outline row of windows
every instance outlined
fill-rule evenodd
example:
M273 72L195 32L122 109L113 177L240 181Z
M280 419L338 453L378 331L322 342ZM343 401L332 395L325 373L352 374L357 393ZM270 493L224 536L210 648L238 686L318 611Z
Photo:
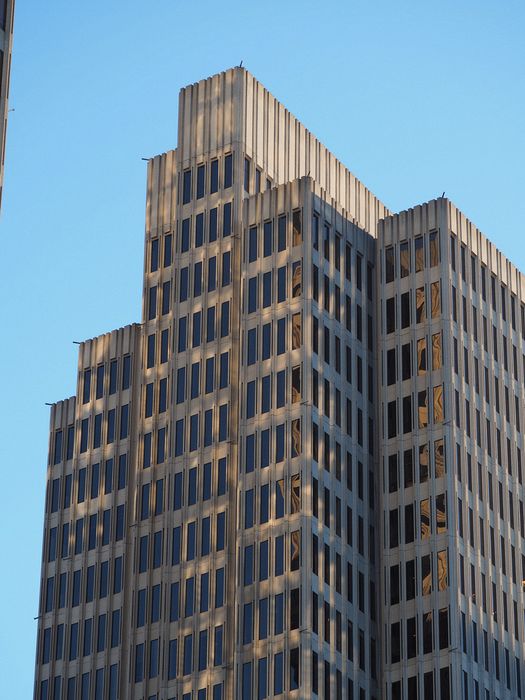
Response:
M470 282L472 288L474 292L478 292L478 278L479 280L478 268L481 272L481 294L483 301L487 301L487 269L484 264L479 265L479 260L477 256L471 253ZM516 312L517 300L504 284L500 284L500 300L499 309L503 321L507 322L507 311L508 307L507 300L510 292L510 298L511 324L513 330L517 330L517 316ZM494 312L498 311L497 290L496 292L497 283L496 276L490 275L490 296L491 306ZM461 276L464 282L468 282L466 261L467 251L466 246L461 245ZM450 252L452 269L456 272L456 260L457 240L455 236L451 234L450 241ZM524 340L525 338L525 304L520 304L521 318L521 333Z
M213 585L210 572L206 571L197 576L188 577L182 586L180 581L174 581L165 588L164 601L162 601L162 584L153 585L150 589L144 588L139 589L136 594L136 606L135 627L139 628L160 621L163 617L172 622L176 622L184 618L192 618L194 614L208 612L209 609L221 609L225 602L225 569L221 567L215 570Z
M286 654L288 662L288 667L285 673L285 651L278 652L273 655L273 679L270 666L271 659L267 657L260 658L255 662L245 662L242 666L242 677L241 700L251 700L256 697L261 698L269 697L271 692L276 696L296 690L300 687L300 659L299 648L291 648Z
M490 560L493 566L498 566L501 574L505 576L508 574L505 537L500 536L499 562L497 559L495 528L489 524ZM475 531L473 510L470 507L468 511L469 516L468 527L469 527L468 538L468 543L474 548L477 539ZM479 517L479 551L482 557L486 556L485 535L485 520ZM458 498L458 531L462 539L464 538L463 519L463 502ZM511 543L510 547L511 555L511 568L513 583L517 583L515 547Z
M174 457L182 456L185 452L191 452L211 446L215 442L223 442L228 439L229 433L228 404L222 404L217 407L193 414L188 417L176 420L174 434L175 432ZM214 413L216 425L214 427Z
M394 493L400 488L409 488L417 483L422 484L434 479L442 478L446 472L446 458L443 438L439 438L431 443L424 443L419 445L416 453L418 460L416 465L414 457L414 447L404 450L401 455L397 453L389 455L387 463L388 471L388 487L388 493Z
M220 326L217 321L217 306L211 306L206 309L197 311L188 316L179 317L178 332L178 352L182 352L186 350L190 342L192 348L200 347L202 343L211 343L215 341L217 336L221 337L227 337L229 330L229 307L225 307L223 303ZM190 337L189 321L191 318L191 335Z
M173 527L171 545L171 566L177 566L183 561L193 561L197 555L197 521L187 522L185 542L182 541L183 531L183 526ZM162 565L164 551L163 542L163 530L154 533L151 538L151 548L149 535L145 535L140 538L136 558L136 563L139 573L148 572L148 567L157 568ZM215 551L223 551L225 547L226 525L226 511L220 511L215 517L214 541ZM211 551L211 520L208 516L201 523L200 551L202 556L206 556Z
M323 415L328 419L333 415L332 404L335 409L336 424L341 428L341 407L342 401L339 381L332 382L328 379L320 380L318 370L312 369L312 398L313 404L317 409L322 408ZM356 354L355 359L355 387L359 394L363 394L364 390L363 381L363 362L361 357ZM373 369L369 364L368 369L366 395L370 402L374 402ZM352 377L352 354L350 348L346 347L346 379L350 384ZM340 373L341 370L339 357L339 364L336 352L336 372Z
M261 192L261 184L262 172L259 168L255 167L255 172L252 174L252 160L245 156L244 161L244 189L247 193L251 192L257 194ZM266 190L271 189L272 183L270 179L266 176Z
M496 440L496 454L493 455L492 441L494 428L498 424L486 417L484 433L480 409L475 408L475 437L477 446L480 447L484 446L490 459L495 456L498 466L504 466L503 456L502 431L497 427L495 428ZM462 422L462 417L464 416L464 428L466 435L469 439L474 437L472 426L472 416L474 403L465 398L464 405L464 414L462 412L459 391L455 390L454 394L455 404L454 418L456 426L460 429ZM510 437L506 437L507 457L507 471L512 475L512 454L513 452ZM514 441L516 438L512 435L510 427L506 427L506 432L510 433ZM518 465L521 470L521 460ZM517 417L519 420L519 412Z
M482 619L481 609L488 616L490 603L490 617L497 626L500 607L498 603L498 596L501 595L503 614L503 625L505 632L509 632L511 619L509 615L510 604L507 599L510 597L512 605L514 638L519 641L520 636L519 631L520 627L518 613L518 609L522 610L522 606L518 607L518 602L513 598L513 594L505 592L495 580L490 581L488 588L491 593L490 602L487 596L487 575L471 564L466 566L464 557L460 553L459 564L460 591L463 595L469 597L472 605L479 607L478 619ZM481 584L481 603L477 593L479 589L476 582L476 573L479 573ZM514 550L512 546L514 583L516 583L516 568L514 554ZM470 589L467 593L466 580L468 576L470 580ZM521 572L523 577L525 559L522 554L522 568ZM502 547L504 552L504 541ZM488 574L490 580L492 576Z
M319 537L313 533L311 546L312 560L312 573L317 576L328 586L334 586L336 593L343 595L343 581L346 586L346 600L353 605L354 599L354 585L353 566L350 562L346 562L346 572L343 572L343 560L339 553L335 551L335 567L334 565L334 553L329 544L319 542ZM376 621L376 600L375 585L374 581L369 581L369 608L365 604L365 574L358 570L357 581L358 607L361 612L368 612L371 620ZM375 557L373 545L369 549L369 559L373 565ZM370 537L369 544L374 542L374 535L373 528L370 528ZM320 566L320 560L322 564L322 570Z
M291 423L290 431L291 441L291 450L286 450L286 424L281 424L248 434L245 439L243 460L243 464L245 473L250 473L254 471L256 466L262 469L270 466L271 463L279 463L283 461L288 453L293 457L300 454L301 446L301 426L298 418Z
M320 631L319 617L321 617L322 627L322 639L333 647L341 654L346 650L346 657L348 661L354 662L354 647L355 643L354 634L354 626L352 621L347 619L346 624L346 635L343 634L343 620L341 612L335 610L335 619L329 602L321 602L317 593L313 592L312 595L312 608L311 606L312 618L311 622L313 634L319 635ZM317 641L314 636L313 642L315 647ZM359 637L363 631L359 630Z
M412 290L407 291L399 296L399 310L397 306L398 295L386 299L385 314L385 327L387 335L400 329L410 328L414 318L416 324L424 323L429 319L441 318L441 291L440 280L415 289L415 294L412 294ZM427 312L427 292L426 292L428 285L430 288L430 316ZM412 297L414 300L414 308L412 305Z
M343 308L343 300L340 294L339 286L335 285L334 290L333 314L336 321L342 324L342 316L344 313L344 324L346 329L350 334L352 331L352 305L350 295L345 295ZM355 331L354 336L360 342L364 343L363 320L363 310L361 304L355 303ZM373 322L372 317L369 313L367 317L366 342L368 350L373 350ZM328 286L329 284L328 277L325 276L325 291L323 295L323 308L326 313L331 313L332 304ZM313 343L316 348L315 352L318 353L318 345L319 321L317 317L313 315ZM318 301L319 295L315 285L316 277L314 277L313 297L314 301ZM329 364L329 353L325 351L325 361ZM324 331L325 341L329 329L325 326Z
M112 649L119 646L121 634L121 610L117 609L109 613L102 613L95 617L89 617L80 622L70 624L67 650L65 644L67 633L65 624L58 624L56 628L54 654L53 654L51 633L53 628L44 628L42 636L41 664L46 664L53 660L67 659L71 662L80 657L86 657L92 654L104 652L107 648ZM82 629L82 638L79 637Z
M319 658L318 652L312 650L311 678L312 692L317 696L320 692L323 699L332 697L336 700L352 700L357 699L357 690L359 693L359 700L366 700L367 696L367 691L351 678L347 678L346 687L346 695L343 696L343 679L341 671L337 668L333 668L329 661L324 661ZM366 668L366 656L364 632L359 630L358 640L359 660L359 669L364 672ZM377 675L376 660L376 643L374 639L370 639L370 670L372 678L376 679ZM322 670L322 686L320 683L320 667ZM374 696L368 695L371 700L375 700ZM356 690L354 694L354 686Z
M501 400L504 396L504 414L508 423L512 421L511 412L511 404L509 387L505 385L504 380L500 380L493 372L489 373L489 368L484 365L484 397L487 404L491 406L491 389L493 386L492 395L492 399L495 410L499 415L501 412ZM471 376L470 373L469 351L464 347L464 355L461 376L467 385L469 385ZM514 425L517 431L521 433L520 412L520 397L514 394ZM474 356L474 387L476 394L480 395L480 371L478 359ZM456 339L454 339L454 370L455 374L459 375L459 367L458 348ZM521 387L516 385L516 389L521 393ZM492 374L492 381L490 378Z
M119 416L119 422L117 427L117 408L107 410L105 425L105 444L108 445L114 443L116 439L123 440L128 437L129 427L129 404L125 404L120 407ZM103 413L98 413L91 417L80 420L80 455L88 451L90 427L90 422L92 425L91 444L93 449L97 449L101 447L103 443Z
M123 557L116 557L113 561L112 568L109 561L102 561L98 567L98 584L96 579L97 567L93 565L74 571L71 578L70 595L68 599L68 583L71 576L66 572L54 576L48 577L46 581L43 605L45 614L55 609L62 609L68 606L74 607L79 606L82 602L89 603L96 598L100 600L106 597L111 593L116 595L122 591Z
M99 494L108 495L115 489L120 490L124 489L126 485L127 461L127 453L118 456L118 468L115 464L115 458L105 460L103 470L100 463L96 463L90 466L89 473L85 467L78 470L76 477L76 494L72 495L73 483L73 474L68 474L63 477L54 479L50 482L49 513L57 512L60 508L65 509L69 508L75 497L78 504L84 502L88 496L93 500L98 498ZM88 475L90 479L90 484L87 484Z
M509 524L511 529L515 529L514 499L516 495L513 490L511 481L504 485L498 478L497 485L499 498L496 502L496 511L504 522ZM494 512L495 504L494 494L495 489L492 471L483 469L479 461L477 467L477 493L482 505L485 499L485 488L488 496L488 503L490 510ZM466 484L469 491L473 493L473 477L472 456L467 452L466 476L463 472L460 445L456 444L456 475L460 483L466 478ZM525 538L525 527L523 503L518 497L519 508L520 530L521 536ZM522 485L521 451L516 447L518 459L518 483ZM504 489L508 495L508 510L505 506ZM486 484L484 488L484 472L486 476ZM513 475L511 467L508 474ZM509 461L510 468L513 462Z
M344 481L349 492L353 490L354 481L357 483L357 496L362 502L365 497L365 470L361 460L357 460L356 469L357 479L354 480L353 467L353 455L348 450L343 463L341 443L332 440L330 433L323 431L323 440L319 443L319 429L315 422L312 426L314 451L313 452L314 460L321 466L326 473L333 472L338 482ZM373 510L375 497L374 486L374 477L373 470L368 471L368 500L369 508ZM312 494L317 493L316 488L316 478L312 483ZM314 509L316 499L312 498L312 502ZM320 444L322 451L322 456L320 459Z
M331 250L333 247L333 258L335 269L341 271L342 250L343 240L340 233L336 231L335 236L332 235L332 226L327 222L323 222L323 229L322 253L325 261L329 264L332 257ZM361 292L363 288L363 256L356 252L354 266L356 289ZM350 283L352 279L352 247L350 243L346 241L345 246L344 255L345 279ZM320 218L318 213L315 211L312 220L312 243L314 251L319 251L320 237ZM371 301L373 298L373 268L372 264L368 263L366 269L366 288L367 298ZM318 273L314 273L314 284ZM357 234L353 231L352 239Z
M433 591L446 591L449 585L448 568L448 550L439 550L436 554L431 553L405 561L405 565L397 564L390 566L388 574L388 581L385 580L385 591L389 591L389 599L390 605L396 605L402 601L409 601L419 597L431 595ZM385 570L385 579L387 575L387 570Z
M463 346L463 353L462 376L466 384L469 385L473 376L474 387L477 394L480 394L480 374L479 361L478 357L474 356L473 369L473 373L471 370L471 357L472 351ZM495 390L495 399L498 412L499 408L500 392L499 388L500 384L505 387L507 394L509 390L505 383L505 376L499 377L492 371ZM490 404L490 393L491 383L489 380L489 368L482 364L484 371L483 375L484 377L485 400ZM458 342L456 338L453 339L453 365L455 374L459 374L459 353ZM518 374L518 362L516 348L513 346L513 376L517 383L519 379ZM504 366L506 372L508 370L506 347L506 342L504 342ZM525 375L525 354L522 358L524 373ZM509 376L508 382L512 387L512 382ZM516 386L516 390L520 391L520 387ZM493 328L496 334L496 327Z
M516 656L514 659L514 671L511 670L511 659L509 650L504 649L505 669L505 676L503 679L500 670L500 653L498 641L494 640L495 644L494 649L494 661L495 677L498 682L505 681L507 689L510 690L513 684L513 675L515 672L515 690L517 695L515 697L522 698L521 683L521 668L520 661ZM479 700L480 696L480 683L477 679L473 679L472 684L468 673L463 670L463 698L467 700L471 697L475 700ZM485 688L485 700L489 700L493 697L499 700L499 696ZM488 639L485 650L486 666L486 670L488 670L488 660L489 656L488 649ZM469 688L473 686L473 695L469 696Z
M229 352L220 353L218 364L216 361L216 356L212 356L194 363L189 367L179 367L176 374L175 403L180 404L185 402L187 398L192 399L199 398L203 389L205 394L213 393L218 383L218 389L225 389L229 384ZM204 363L204 375L202 378L202 367ZM217 372L216 367L216 363L218 371L218 377L216 377Z
M442 332L431 334L430 341L426 336L390 349L386 351L386 382L389 387L399 381L405 381L415 376L424 376L427 371L438 371L443 365Z
M421 655L432 653L436 650L446 650L450 644L449 623L449 613L448 608L440 608L436 615L431 611L412 617L408 617L403 623L395 622L390 624L390 663L394 664ZM438 618L434 622L434 617Z
M288 265L277 268L276 275L274 270L269 270L253 277L248 278L244 283L243 304L243 312L250 314L255 312L259 309L269 308L274 304L278 304L287 301L289 292L288 285ZM297 298L301 296L302 286L301 262L292 263L292 298Z
M216 256L210 257L207 262L207 270L206 277L204 276L203 261L197 261L191 266L182 267L178 272L178 279L179 283L178 294L175 293L176 287L177 271L173 275L173 298L180 303L187 301L191 297L196 298L201 296L206 291L210 293L216 290L220 281L221 288L227 287L231 281L231 255L229 250L222 254L222 262L220 272L218 269ZM148 320L153 320L158 314L165 315L169 313L171 306L171 289L172 283L169 279L161 284L150 287L148 293Z
M65 458L67 460L73 459L74 451L75 429L74 425L69 425L65 431L61 429L55 431L53 442L53 465L59 464L64 458L64 431L66 435Z
M439 494L434 498L430 497L419 500L419 509L414 502L399 508L390 509L389 516L389 549L395 548L403 544L413 543L419 533L418 539L422 541L429 539L432 534L438 535L446 533L448 529L446 498L446 494ZM417 515L419 511L419 525L416 533L416 523ZM435 502L435 511L431 508Z
M326 472L334 472L337 480L341 481L343 467L341 445L336 439L335 444L335 450L331 445L331 438L329 433L323 431L322 439L319 438L319 427L315 421L312 425L312 446L313 458L317 463L321 465ZM351 491L353 482L352 454L347 450L345 464L346 487ZM363 500L363 465L361 461L357 461L358 489L358 497ZM347 401L347 431L348 435L352 436L351 423L352 411L351 402ZM358 444L362 445L362 411L359 410L357 418L358 428ZM369 474L369 493L370 507L373 508L374 493L373 492L373 476L371 472Z
M180 316L178 320L177 352L180 353L192 348L200 347L202 343L211 342L215 340L216 335L221 338L227 337L229 333L229 302L225 302L221 304L221 315L219 324L217 328L216 310L215 306L211 307L206 310L206 321L205 328L203 328L204 320L203 311L197 311L190 315ZM152 359L149 352L150 348L148 346L147 365ZM190 332L190 320L191 322L191 335ZM206 332L203 338L203 331Z
M319 488L318 479L312 478L312 515L326 528L334 530L337 537L343 537L343 529L344 531L344 543L350 547L354 547L353 534L354 530L353 513L352 508L347 505L345 521L343 526L343 514L342 501L336 495L335 504L331 492L327 487ZM365 549L364 545L365 535L365 521L360 514L357 519L357 542L359 554L365 556ZM372 561L376 558L373 552L374 544L374 529L371 525L369 528L369 545L370 549L369 554Z
M333 344L331 341L331 333L329 328L325 326L322 330L323 352L323 361L328 367L332 363L336 373L340 375L342 371L342 362L341 341L339 337L335 335ZM354 382L359 393L363 393L364 365L363 358L355 350L355 375ZM345 345L345 378L348 383L352 383L352 350L350 346ZM314 354L319 355L319 326L317 317L313 316L312 335L312 349ZM369 400L373 400L373 382L374 374L372 366L368 364L367 379L368 385L367 387ZM316 397L315 382L318 375L317 370L314 370L314 401ZM323 374L327 369L323 366Z
M263 361L286 353L290 344L289 333L290 329L288 316L281 318L247 330L244 334L245 340L243 361L248 367L256 364L259 360ZM301 314L293 314L291 329L292 334L291 345L293 350L300 348L302 343L302 321Z
M301 512L301 478L299 473L282 479L276 480L273 488L270 483L261 484L257 499L254 489L246 489L244 493L244 528L248 529L254 526L256 521L260 524L267 523L271 517L275 520L282 518L287 514L292 515ZM270 510L270 490L273 490L273 508ZM256 504L258 513L257 521Z
M286 369L263 376L259 379L255 379L246 383L246 391L245 414L246 419L252 418L257 414L264 414L270 412L273 408L277 409L289 404L291 399L293 404L301 401L300 387L301 373L301 367L294 367L288 381Z
M159 353L157 353L157 348L158 344L157 337L155 333L148 335L146 343L145 356L146 354L146 368L148 369L155 366L157 359L157 354L160 354L158 359L160 364L164 364L168 361L169 339L169 329L165 329L160 332L160 342ZM173 334L173 342L175 339L175 334Z
M123 504L114 509L109 508L100 513L94 513L76 520L74 527L67 523L62 524L62 534L59 549L58 534L58 527L49 528L47 562L55 561L59 552L61 558L69 557L70 549L74 555L81 554L85 544L88 552L100 546L107 546L113 541L119 541L123 538L125 513Z
M105 364L101 364L97 366L95 372L90 368L85 369L83 373L82 396L82 403L86 405L92 398L99 399L103 397L106 392L109 396L117 392L119 364L121 373L120 380L120 386L121 390L129 389L131 381L131 355L125 355L120 362L116 359L110 360L109 365L109 373ZM92 395L94 390L94 398Z
M243 645L250 644L255 640L265 640L271 635L278 636L288 630L292 631L299 628L301 623L300 616L300 588L294 588L289 591L289 595L284 592L277 593L272 596L261 598L257 601L244 603L242 613L242 634L241 641Z
M178 510L182 508L184 504L191 506L196 504L199 499L204 502L210 499L212 496L213 487L212 482L213 472L215 472L215 493L216 497L221 497L227 492L227 457L222 457L217 460L216 464L211 462L204 463L201 468L194 467L190 468L185 472L176 472L174 475L173 506L174 510ZM200 475L200 489L198 485Z
M244 546L244 553L242 575L242 582L244 586L250 586L255 580L262 581L268 580L269 576L273 578L283 575L287 571L299 571L301 560L301 530L296 530L287 535L278 535L273 538L273 547L271 540L261 540L258 545L252 544ZM286 554L287 542L288 540L288 555ZM269 551L273 549L273 556Z
M389 283L393 281L397 278L404 278L410 275L412 270L416 273L424 271L426 267L435 267L439 265L440 259L440 254L439 235L437 231L430 231L428 235L419 236L401 242L397 245L386 247L384 251L385 271L385 282Z
M179 240L176 249L181 254L187 252L191 249L203 246L206 236L205 228L206 226L206 213L202 212L194 215L194 226L192 226L192 217L181 219L179 231ZM225 202L222 206L222 238L230 237L232 230L233 201L229 202ZM219 207L209 209L208 218L207 243L211 243L217 240L218 235Z
M228 153L223 156L222 161L222 183L220 182L219 173L219 158L212 159L209 164L203 163L197 165L195 175L195 182L193 187L193 168L185 169L182 174L182 195L181 199L183 204L189 203L193 197L200 199L204 197L207 190L211 194L218 192L222 185L222 189L227 189L232 187L234 181L233 158L233 153Z
M495 363L501 362L502 357L504 370L509 372L509 339L496 325L492 324L492 357ZM475 306L468 304L465 295L462 298L462 314L461 321L464 331L468 333L471 327L473 339L477 344L479 341L479 331L478 312ZM483 343L483 350L490 353L489 342L488 323L486 315L482 315ZM512 348L512 365L513 375L516 380L518 379L518 348L510 341ZM452 285L452 315L454 323L458 323L458 314L457 309L458 305L456 293L456 288ZM525 364L525 355L522 354L522 364ZM469 324L470 313L472 316L472 325ZM500 343L503 351L501 355L499 351Z
M196 671L205 671L209 666L216 667L223 665L223 625L217 625L213 631L213 641L208 639L208 629L202 630L196 635L198 642L194 645L194 634L185 635L183 639L183 650L181 663L179 668L178 639L171 639L167 645L167 663L160 668L160 639L150 640L149 644L143 642L135 645L133 682L138 683L148 679L156 678L161 675L168 680L172 680L181 676L186 676Z
M149 270L151 272L155 272L159 269L161 262L160 258L161 254L161 246L163 246L162 265L164 268L169 267L172 263L172 234L168 233L161 238L155 238L150 241Z
M352 400L346 399L344 418L345 418L343 425L343 404L341 391L333 385L328 380L324 380L323 385L323 405L322 405L324 416L328 418L333 415L336 426L345 430L348 436L352 437L353 431L353 417ZM363 410L359 407L356 414L357 432L356 430L358 445L363 446ZM317 409L319 406L319 385L317 373L314 369L313 382L313 404ZM370 416L369 421L369 453L373 454L373 445L371 441L373 434L373 420ZM371 392L368 397L372 400Z
M214 516L215 526L212 532L212 518L208 516L203 518L199 521L194 520L186 523L185 530L185 536L184 561L192 561L198 556L207 556L212 550L212 537L214 552L223 551L225 547L226 527L226 511L221 511ZM162 566L164 558L163 530L159 530L151 535L144 535L140 537L136 554L136 567L139 573L147 572L150 568L155 569ZM173 529L172 539L171 564L176 566L181 562L182 542L182 529L180 525ZM200 532L198 537L197 528L198 524Z
M157 359L157 338L156 334L150 334L147 339L146 352L146 369L154 367ZM185 316L179 319L179 341L177 347L178 352L185 352L187 348L188 332L188 318ZM229 336L229 302L222 302L221 307L220 329L218 329L221 338ZM160 356L159 360L161 364L166 363L168 359L169 331L170 330L166 329L160 332ZM209 330L212 338L211 328L215 326L214 320L215 315L215 309L207 314L206 332L208 337ZM197 316L197 324L199 324L199 316ZM175 333L173 339L175 342ZM199 334L198 328L196 333Z
M444 391L442 385L437 385L430 390L424 389L417 392L417 398L412 394L404 397L400 400L396 399L387 403L387 438L394 438L399 434L406 434L412 432L416 427L416 422L414 418L414 403L417 406L417 429L423 429L430 425L442 423L445 419L444 408ZM432 413L430 413L429 400L429 393L432 399Z
M57 675L52 679L41 680L39 691L39 700L59 700L63 697L67 700L88 700L93 697L97 700L118 700L119 672L119 664L112 664L107 669L103 667L95 670L82 673L78 678L75 676L63 679L61 675ZM92 684L94 696L90 696ZM153 697L148 700L157 700L157 696ZM103 694L105 687L107 695Z
M425 672L419 676L410 676L405 680L393 681L391 688L391 695L386 696L392 700L403 700L405 697L414 700L451 700L450 677L450 672L448 667L443 667L438 672L431 671ZM468 700L468 695L463 699ZM489 700L488 695L485 700ZM480 700L477 696L475 700ZM404 694L405 689L407 694Z
M277 246L275 247L274 221L265 221L262 227L262 241L261 239L259 226L252 226L245 232L244 249L244 255L247 263L251 263L255 261L262 255L263 258L270 257L274 251L281 252L289 249L288 246L287 216L284 214L277 217ZM301 210L295 210L292 214L292 225L291 246L294 247L301 244L302 240L302 214Z

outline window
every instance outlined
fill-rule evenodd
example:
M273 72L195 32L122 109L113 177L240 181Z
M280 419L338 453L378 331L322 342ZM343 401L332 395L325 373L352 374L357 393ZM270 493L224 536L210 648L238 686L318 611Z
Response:
M416 273L424 270L425 262L424 246L424 242L423 237L420 236L414 239L415 257L415 271Z
M192 174L191 169L190 169L183 172L183 188L182 203L184 204L190 202L191 198L191 194Z
M393 281L395 276L395 252L393 246L388 246L385 251L385 282L389 283Z
M400 244L400 274L401 278L407 277L410 272L410 252L409 243L406 241Z
M227 237L231 234L232 224L232 203L228 202L223 205L223 234L222 232L223 237Z
M129 389L130 385L131 375L131 355L125 355L123 359L122 378L122 390Z
M425 287L420 287L416 289L416 323L420 323L426 321L425 298Z
M230 153L225 156L224 161L224 174L223 185L224 189L230 188L233 183L233 155Z
M230 251L225 251L222 256L222 276L221 283L222 287L229 286L231 279L231 267L230 263L231 259L231 255Z
M293 246L299 245L302 241L302 214L301 210L295 210L292 215L292 242Z
M278 217L278 252L281 252L285 250L287 246L287 226L286 215L282 215Z
M273 228L272 221L266 221L263 226L263 256L267 257L271 255L273 251Z
M205 191L205 165L203 164L197 167L197 185L196 198L199 199L204 197Z
M223 625L215 627L214 652L214 665L217 666L222 665L223 649Z

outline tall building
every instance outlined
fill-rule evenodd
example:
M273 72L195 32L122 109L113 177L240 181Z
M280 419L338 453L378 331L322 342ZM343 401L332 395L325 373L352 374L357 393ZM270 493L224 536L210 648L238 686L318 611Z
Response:
M275 697L374 700L522 698L525 557L520 416L525 381L525 284L518 270L444 197L394 215L243 68L235 68L181 90L177 149L153 158L148 165L142 322L84 342L80 345L76 395L52 406L35 685L36 700L249 700Z
M0 0L0 206L2 198L4 166L5 156L5 145L7 126L8 99L9 91L9 83L11 63L11 54L13 31L14 7L14 0Z

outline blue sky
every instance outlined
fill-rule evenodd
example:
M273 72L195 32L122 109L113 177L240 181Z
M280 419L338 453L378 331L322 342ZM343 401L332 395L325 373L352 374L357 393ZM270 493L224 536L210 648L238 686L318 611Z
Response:
M45 405L75 393L76 347L73 343L140 319L146 164L140 159L176 146L178 88L243 61L245 66L312 131L393 211L439 196L443 191L524 271L523 229L525 74L525 4L520 0L474 0L430 2L377 0L228 2L161 0L94 0L84 3L61 0L18 0L13 54L4 200L0 220L1 260L0 291L4 318L3 367L0 447L4 478L0 498L3 562L0 591L3 608L0 632L0 697L30 698L32 691L44 497L49 413Z

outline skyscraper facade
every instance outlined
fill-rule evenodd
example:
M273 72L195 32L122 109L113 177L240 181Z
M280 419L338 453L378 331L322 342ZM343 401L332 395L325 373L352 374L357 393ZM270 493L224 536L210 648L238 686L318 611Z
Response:
M5 145L7 126L8 99L9 91L9 83L11 63L11 54L13 31L14 7L14 0L0 0L0 206L2 198L4 166L5 154Z
M443 197L394 216L243 68L234 68L180 91L177 149L151 159L148 165L142 322L84 342L80 345L76 396L52 406L35 685L35 699L248 700L274 697L374 699L521 698L524 627L524 569L520 415L525 367L525 308L521 274Z

